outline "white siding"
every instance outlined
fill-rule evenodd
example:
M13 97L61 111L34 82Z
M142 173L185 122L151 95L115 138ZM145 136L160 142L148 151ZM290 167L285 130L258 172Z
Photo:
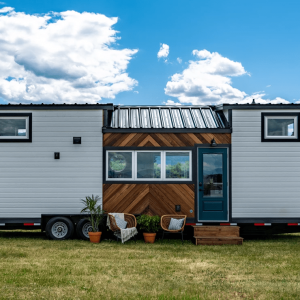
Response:
M42 214L76 214L80 213L82 206L80 199L92 194L102 196L102 110L37 110L30 111L21 110L20 113L32 112L32 143L0 143L0 218L40 218ZM81 145L74 145L72 139L77 136L81 136ZM54 152L60 152L60 159L54 159Z
M232 136L232 218L291 218L300 217L300 143L296 142L261 142L261 112L300 112L295 110L286 110L282 111L276 110L232 110L233 129Z

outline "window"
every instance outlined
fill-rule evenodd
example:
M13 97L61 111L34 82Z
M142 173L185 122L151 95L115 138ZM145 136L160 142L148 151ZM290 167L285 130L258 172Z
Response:
M125 151L107 151L106 160L106 176L107 180L131 180L156 181L163 180L174 181L191 180L191 151Z
M180 179L189 179L190 175L189 176L190 170L190 153L188 152L166 152L166 178L171 179L175 179L173 178Z
M262 142L280 142L287 141L285 142L299 141L298 130L298 113L262 113Z
M31 130L32 126L32 114L30 113L23 114L19 113L0 113L0 142L32 142L32 134Z

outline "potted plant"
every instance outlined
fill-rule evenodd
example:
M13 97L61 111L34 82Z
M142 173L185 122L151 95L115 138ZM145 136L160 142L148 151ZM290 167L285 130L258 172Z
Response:
M84 204L84 208L81 211L81 213L86 213L90 214L85 218L90 221L92 229L92 231L88 233L90 238L90 242L95 243L99 243L100 241L101 236L102 232L99 231L99 225L103 219L104 209L103 211L101 205L98 205L98 202L100 199L99 195L94 197L93 194L90 198L88 195L85 199L81 199L82 203Z
M144 232L143 233L144 239L146 243L154 243L156 235L160 227L160 217L158 216L140 215L142 216L137 217L137 222L142 230L146 231Z

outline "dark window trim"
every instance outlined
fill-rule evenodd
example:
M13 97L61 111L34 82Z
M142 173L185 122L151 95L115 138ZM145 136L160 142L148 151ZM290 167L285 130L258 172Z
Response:
M29 117L29 126L28 131L29 129L28 138L24 139L4 139L0 138L0 143L25 143L32 142L32 113L0 113L0 118L3 117Z
M194 169L196 169L192 163L192 170L191 174L192 176L192 180L164 180L137 180L139 181L133 180L106 180L106 155L107 151L114 151L112 150L119 151L156 151L191 151L191 163L193 162L195 155L195 147L118 147L108 146L103 148L103 184L194 184L195 182Z
M299 130L300 128L299 123L299 119L300 113L295 113L261 113L261 142L299 142L300 140L300 134ZM270 116L276 116L297 117L297 130L298 138L294 139L282 138L276 138L272 139L268 138L265 138L265 117L269 117Z

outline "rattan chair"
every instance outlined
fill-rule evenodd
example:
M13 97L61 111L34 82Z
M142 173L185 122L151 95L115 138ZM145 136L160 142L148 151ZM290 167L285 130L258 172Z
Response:
M127 223L127 228L132 228L137 226L137 222L135 216L131 214L125 213L124 214L124 219ZM114 216L109 213L108 214L108 215L110 223L110 229L114 232L115 232L122 230L118 227ZM136 242L136 239L134 235L134 239ZM117 239L118 241L118 236Z
M164 234L167 233L181 233L182 242L183 244L183 233L186 222L186 215L164 215L161 217L161 221L160 224L163 230L162 241L164 238ZM182 227L178 230L170 230L168 229L170 222L171 218L178 219L184 219L184 220Z

